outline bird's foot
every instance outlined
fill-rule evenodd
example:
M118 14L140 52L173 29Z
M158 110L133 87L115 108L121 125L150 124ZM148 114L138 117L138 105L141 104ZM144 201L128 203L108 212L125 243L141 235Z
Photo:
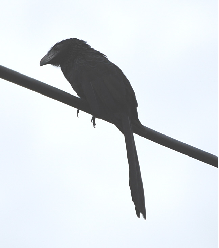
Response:
M80 117L78 116L79 114L79 109L77 109L77 117Z
M94 129L96 125L95 118L93 115L91 121L93 124Z

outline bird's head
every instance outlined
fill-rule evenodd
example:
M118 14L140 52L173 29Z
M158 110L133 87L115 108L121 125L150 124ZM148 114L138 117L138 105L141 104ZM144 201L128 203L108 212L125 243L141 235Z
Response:
M40 66L47 65L45 64L50 64L56 66L60 66L64 61L68 60L68 58L76 56L79 51L85 49L90 48L90 47L85 41L77 39L78 38L71 38L62 41L55 44L41 60L40 62Z

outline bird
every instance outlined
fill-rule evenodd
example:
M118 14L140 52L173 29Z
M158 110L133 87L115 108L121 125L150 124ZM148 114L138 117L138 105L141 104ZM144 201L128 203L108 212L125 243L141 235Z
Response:
M140 123L137 110L138 105L134 91L129 81L120 68L110 61L108 59L104 54L96 50L83 40L75 38L69 38L56 43L40 61L40 66L48 64L59 67L67 80L71 85L73 89L81 99L86 100L91 110L93 126L96 126L95 118L99 118L106 119L117 127L123 134L125 139L129 169L129 185L130 187L132 200L134 204L137 217L140 218L140 213L146 220L146 213L144 191L140 168L138 157L133 134L133 123Z

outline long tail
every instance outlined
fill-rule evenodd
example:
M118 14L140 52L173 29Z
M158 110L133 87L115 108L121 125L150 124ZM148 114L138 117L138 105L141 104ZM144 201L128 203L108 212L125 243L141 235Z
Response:
M139 163L136 148L133 134L132 127L129 117L126 115L127 116L123 116L122 122L123 126L123 131L125 138L127 154L127 156L129 164L129 184L131 192L132 200L134 202L136 213L137 216L140 217L140 213L142 214L145 219L146 219L146 212L145 205L144 190L141 175Z

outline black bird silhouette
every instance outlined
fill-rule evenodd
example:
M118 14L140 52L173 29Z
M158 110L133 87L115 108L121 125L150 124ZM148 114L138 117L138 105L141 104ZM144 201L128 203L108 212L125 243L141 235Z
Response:
M85 99L88 103L91 109L93 117L93 124L95 127L95 117L108 119L112 123L118 127L125 137L126 147L129 166L129 184L130 186L132 199L134 203L137 216L140 217L140 212L146 220L146 214L144 192L139 163L134 138L132 128L132 123L137 122L141 123L138 118L137 107L138 106L134 91L130 83L120 68L108 60L106 56L98 51L90 47L85 41L74 38L70 38L62 41L55 44L41 60L40 65L50 64L56 66L60 66L65 77L69 82L80 98Z

